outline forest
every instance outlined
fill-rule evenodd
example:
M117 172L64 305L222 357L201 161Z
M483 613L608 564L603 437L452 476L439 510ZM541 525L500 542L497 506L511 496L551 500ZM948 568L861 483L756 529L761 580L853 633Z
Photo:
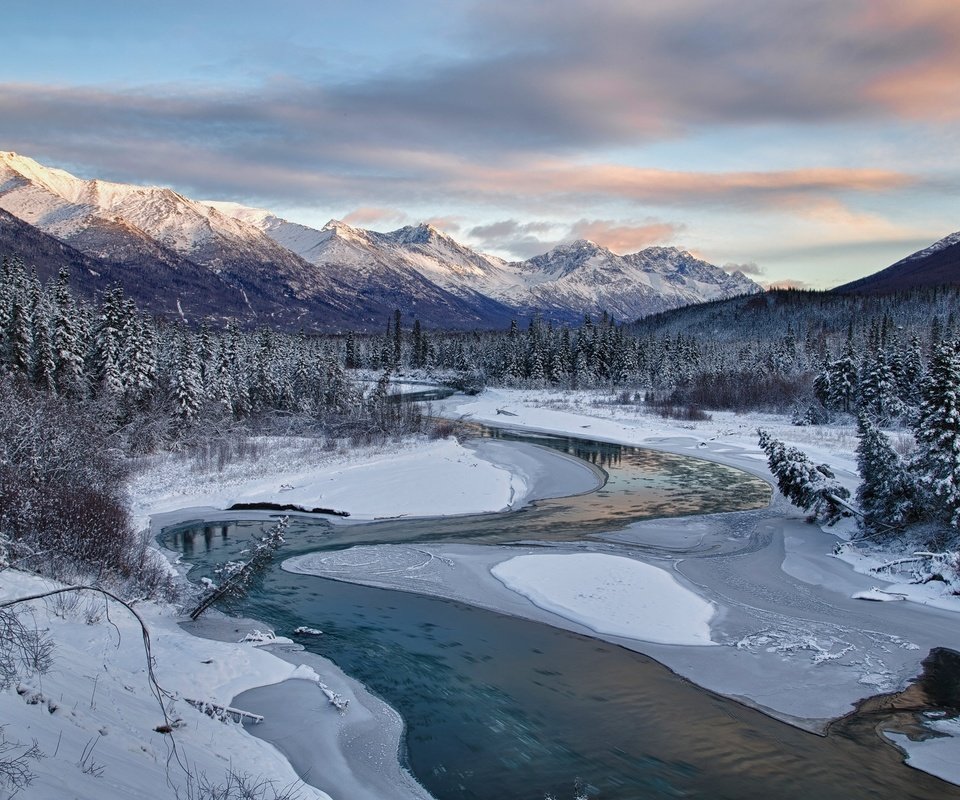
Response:
M586 317L579 327L555 326L536 319L501 332L447 333L425 330L416 319L408 330L399 311L384 324L383 334L322 336L178 322L146 315L117 287L92 304L75 297L66 272L44 286L20 261L5 260L0 278L0 527L6 561L28 558L58 575L96 565L122 579L160 586L162 578L151 572L146 545L131 528L120 493L130 456L160 451L231 446L250 433L297 433L355 444L422 431L427 424L414 404L397 403L390 395L390 378L400 375L438 379L469 393L488 385L610 390L618 401L693 418L704 409L787 411L798 426L857 418L862 438L864 531L895 530L931 516L955 530L960 506L953 487L960 484L944 460L957 437L945 443L928 434L932 418L950 419L943 400L956 383L957 290L924 290L910 295L868 299L785 292L721 302L668 313L630 325ZM880 428L916 431L917 453L895 454ZM70 559L59 557L70 541Z

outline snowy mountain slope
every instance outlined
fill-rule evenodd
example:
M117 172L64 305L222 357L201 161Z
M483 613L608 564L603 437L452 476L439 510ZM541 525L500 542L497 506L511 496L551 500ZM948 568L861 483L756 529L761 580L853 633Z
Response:
M513 318L541 311L546 319L575 323L586 313L607 311L622 321L681 305L760 290L741 274L730 275L675 248L653 248L622 257L594 243L582 241L562 245L527 262L511 263L475 252L430 225L408 226L386 233L355 228L334 219L318 229L285 220L270 212L233 203L195 201L167 188L80 179L14 153L0 151L0 209L85 255L111 265L110 270L87 269L87 274L108 272L142 305L165 313L186 308L189 316L213 316L321 330L357 329L380 330L396 308L429 326L461 329L505 326Z
M760 287L740 273L730 275L719 268L676 248L653 247L623 257L591 241L579 240L569 244L560 245L547 253L516 265L522 283L510 290L517 302L530 309L539 308L557 313L562 309L577 309L597 313L604 310L621 320L630 320L675 307L760 291Z
M760 287L740 273L731 274L675 248L651 248L623 257L586 239L558 246L547 253L524 262L508 263L491 256L476 253L429 225L409 226L387 233L362 230L332 219L320 231L283 220L268 213L231 204L213 204L225 212L257 224L275 240L327 271L336 271L342 280L353 282L388 276L417 282L422 277L463 299L480 301L480 295L491 298L525 316L540 310L549 318L564 321L578 321L584 313L605 311L625 320L683 305L760 291Z
M852 282L836 287L833 291L839 293L877 294L902 291L918 288L960 284L960 230L943 238L923 249L909 255L885 269Z

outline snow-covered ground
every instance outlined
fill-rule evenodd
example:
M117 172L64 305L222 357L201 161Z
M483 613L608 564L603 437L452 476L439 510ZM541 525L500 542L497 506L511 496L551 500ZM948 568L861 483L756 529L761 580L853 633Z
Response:
M30 603L25 619L47 629L55 644L52 668L43 676L25 677L0 695L0 718L7 738L28 744L34 739L46 757L27 765L37 778L21 796L35 800L62 800L67 797L118 800L141 797L174 798L177 790L185 797L189 770L195 781L202 776L215 783L224 782L228 770L276 781L276 789L301 783L296 773L274 748L246 733L237 723L216 721L188 703L188 699L229 706L235 695L253 686L294 678L312 686L322 700L313 668L292 666L250 644L228 644L188 635L181 630L171 608L143 602L135 606L149 627L158 683L167 693L159 704L147 676L147 661L139 624L128 611L95 595L72 595ZM58 588L55 583L8 569L0 575L0 597L4 601ZM324 792L302 784L302 798L329 798ZM322 717L339 718L332 706L318 715L318 725L326 727ZM170 733L156 730L173 722Z
M136 520L144 526L151 515L188 507L206 506L223 509L237 502L268 502L348 511L352 518L363 520L384 516L420 516L477 513L502 510L521 502L527 496L530 483L522 470L500 465L480 456L475 446L461 444L455 439L429 440L422 438L378 448L361 448L351 452L324 451L307 440L262 439L255 456L236 460L217 473L193 469L190 462L175 456L162 456L147 466L133 479L129 491Z
M382 545L307 555L289 567L348 580L448 597L604 638L649 654L695 682L807 727L818 728L862 696L901 688L919 672L918 662L932 646L960 647L960 630L950 604L878 603L858 599L881 583L831 555L838 538L806 524L781 498L768 509L738 514L646 521L592 543L529 548L457 545ZM153 732L164 719L146 681L138 630L125 611L110 610L111 628L84 602L72 610L35 602L35 616L57 639L54 667L50 674L0 694L0 718L10 738L36 739L50 757L33 765L39 777L28 797L138 797L149 784L151 797L172 797L179 766L167 767L171 737L197 772L219 781L230 766L286 784L296 779L288 760L235 725L212 720L182 701L186 697L229 705L244 690L273 683L277 692L266 701L274 740L303 774L336 798L426 797L398 766L395 753L403 722L325 660L292 650L274 655L247 644L225 643L185 634L169 608L139 604L153 632L159 683L179 697L171 711L185 722L171 734ZM222 472L199 472L175 457L156 459L130 486L136 519L189 506L225 507L235 502L265 501L347 509L357 520L385 516L472 513L518 507L533 498L578 493L596 485L596 471L572 459L532 446L490 440L472 444L426 440L348 454L316 450L308 441L265 440L257 456L228 464ZM600 393L489 390L477 398L454 397L433 405L448 416L658 448L703 457L769 477L754 433L759 426L830 464L852 489L855 483L852 431L842 428L793 427L782 416L717 414L707 422L674 422L611 403ZM913 765L960 784L960 738L954 721L930 721L942 738L917 743L895 735ZM4 598L36 591L39 580L8 571L0 574ZM695 540L735 559L678 557L676 544ZM221 638L243 638L239 622L212 618L202 632ZM329 703L317 679L352 702L343 717ZM321 752L302 752L307 740L327 743ZM303 786L302 797L325 797L319 790Z

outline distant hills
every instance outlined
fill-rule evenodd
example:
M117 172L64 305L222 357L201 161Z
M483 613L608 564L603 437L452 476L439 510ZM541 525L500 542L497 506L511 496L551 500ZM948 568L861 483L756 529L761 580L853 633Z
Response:
M960 232L955 232L924 249L910 255L883 270L860 279L835 288L835 293L886 294L920 288L960 284Z
M380 330L398 307L409 320L417 316L426 326L455 329L496 328L538 312L553 322L577 322L587 313L606 312L623 321L684 305L762 291L759 286L738 271L732 275L677 248L654 247L624 257L586 239L563 245L528 261L511 263L473 251L430 225L409 226L387 233L354 228L334 219L319 229L292 223L266 211L232 203L195 201L170 189L81 179L14 153L0 151L0 255L21 257L47 279L64 266L70 268L75 288L88 296L118 283L142 306L156 313L195 320L202 317L313 330Z

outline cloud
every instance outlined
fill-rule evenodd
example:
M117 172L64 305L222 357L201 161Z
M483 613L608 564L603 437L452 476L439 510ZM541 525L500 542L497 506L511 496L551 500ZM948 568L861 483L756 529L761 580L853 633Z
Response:
M765 269L754 262L737 263L729 262L722 265L722 269L729 273L740 272L746 275L762 276L766 273Z
M544 253L560 244L582 239L588 239L619 254L634 252L652 245L670 241L684 226L652 220L636 223L597 219L592 220L583 218L571 224L541 221L521 222L512 218L474 227L467 232L469 236L482 250L503 252L524 259Z
M404 225L409 218L406 213L397 209L376 207L359 207L344 216L342 221L350 225L365 227L370 227L380 225L388 226L394 224Z
M523 260L547 251L558 243L557 239L542 236L554 230L557 226L553 223L539 221L523 222L513 219L507 219L483 225L475 226L466 233L479 249L486 251L497 251Z
M424 220L425 223L449 234L456 234L460 232L461 226L459 218L448 216L435 216Z
M898 64L877 77L867 86L866 93L868 97L904 117L947 121L958 117L957 90L960 72L960 7L956 3L937 0L912 0L908 4L897 0L873 0L864 15L865 27L913 44L916 48L907 63Z
M251 87L222 90L171 85L128 88L0 83L0 137L29 152L47 152L78 164L111 165L120 178L138 174L138 152L157 162L164 149L181 155L157 166L160 179L181 181L189 167L201 166L196 181L209 191L214 180L226 190L247 177L239 165L258 163L279 175L297 170L308 176L307 185L292 180L299 199L312 190L329 198L341 181L355 189L374 183L425 196L432 163L447 161L490 167L552 157L564 163L601 148L683 136L695 129L788 122L808 125L903 116L940 120L960 113L954 94L960 67L960 12L954 0L809 0L773 0L759 5L747 0L676 0L670 3L638 3L633 0L561 0L540 4L488 0L469 5L459 20L458 57L360 73L339 82L288 74ZM587 170L584 183L610 183L595 167Z
M592 220L582 219L571 226L569 236L575 239L589 239L619 254L632 253L652 245L671 242L683 226L662 222L651 221L644 224L634 225L618 223L610 220Z
M799 279L786 278L768 282L761 282L761 286L768 290L781 289L809 289L814 287L812 283Z

